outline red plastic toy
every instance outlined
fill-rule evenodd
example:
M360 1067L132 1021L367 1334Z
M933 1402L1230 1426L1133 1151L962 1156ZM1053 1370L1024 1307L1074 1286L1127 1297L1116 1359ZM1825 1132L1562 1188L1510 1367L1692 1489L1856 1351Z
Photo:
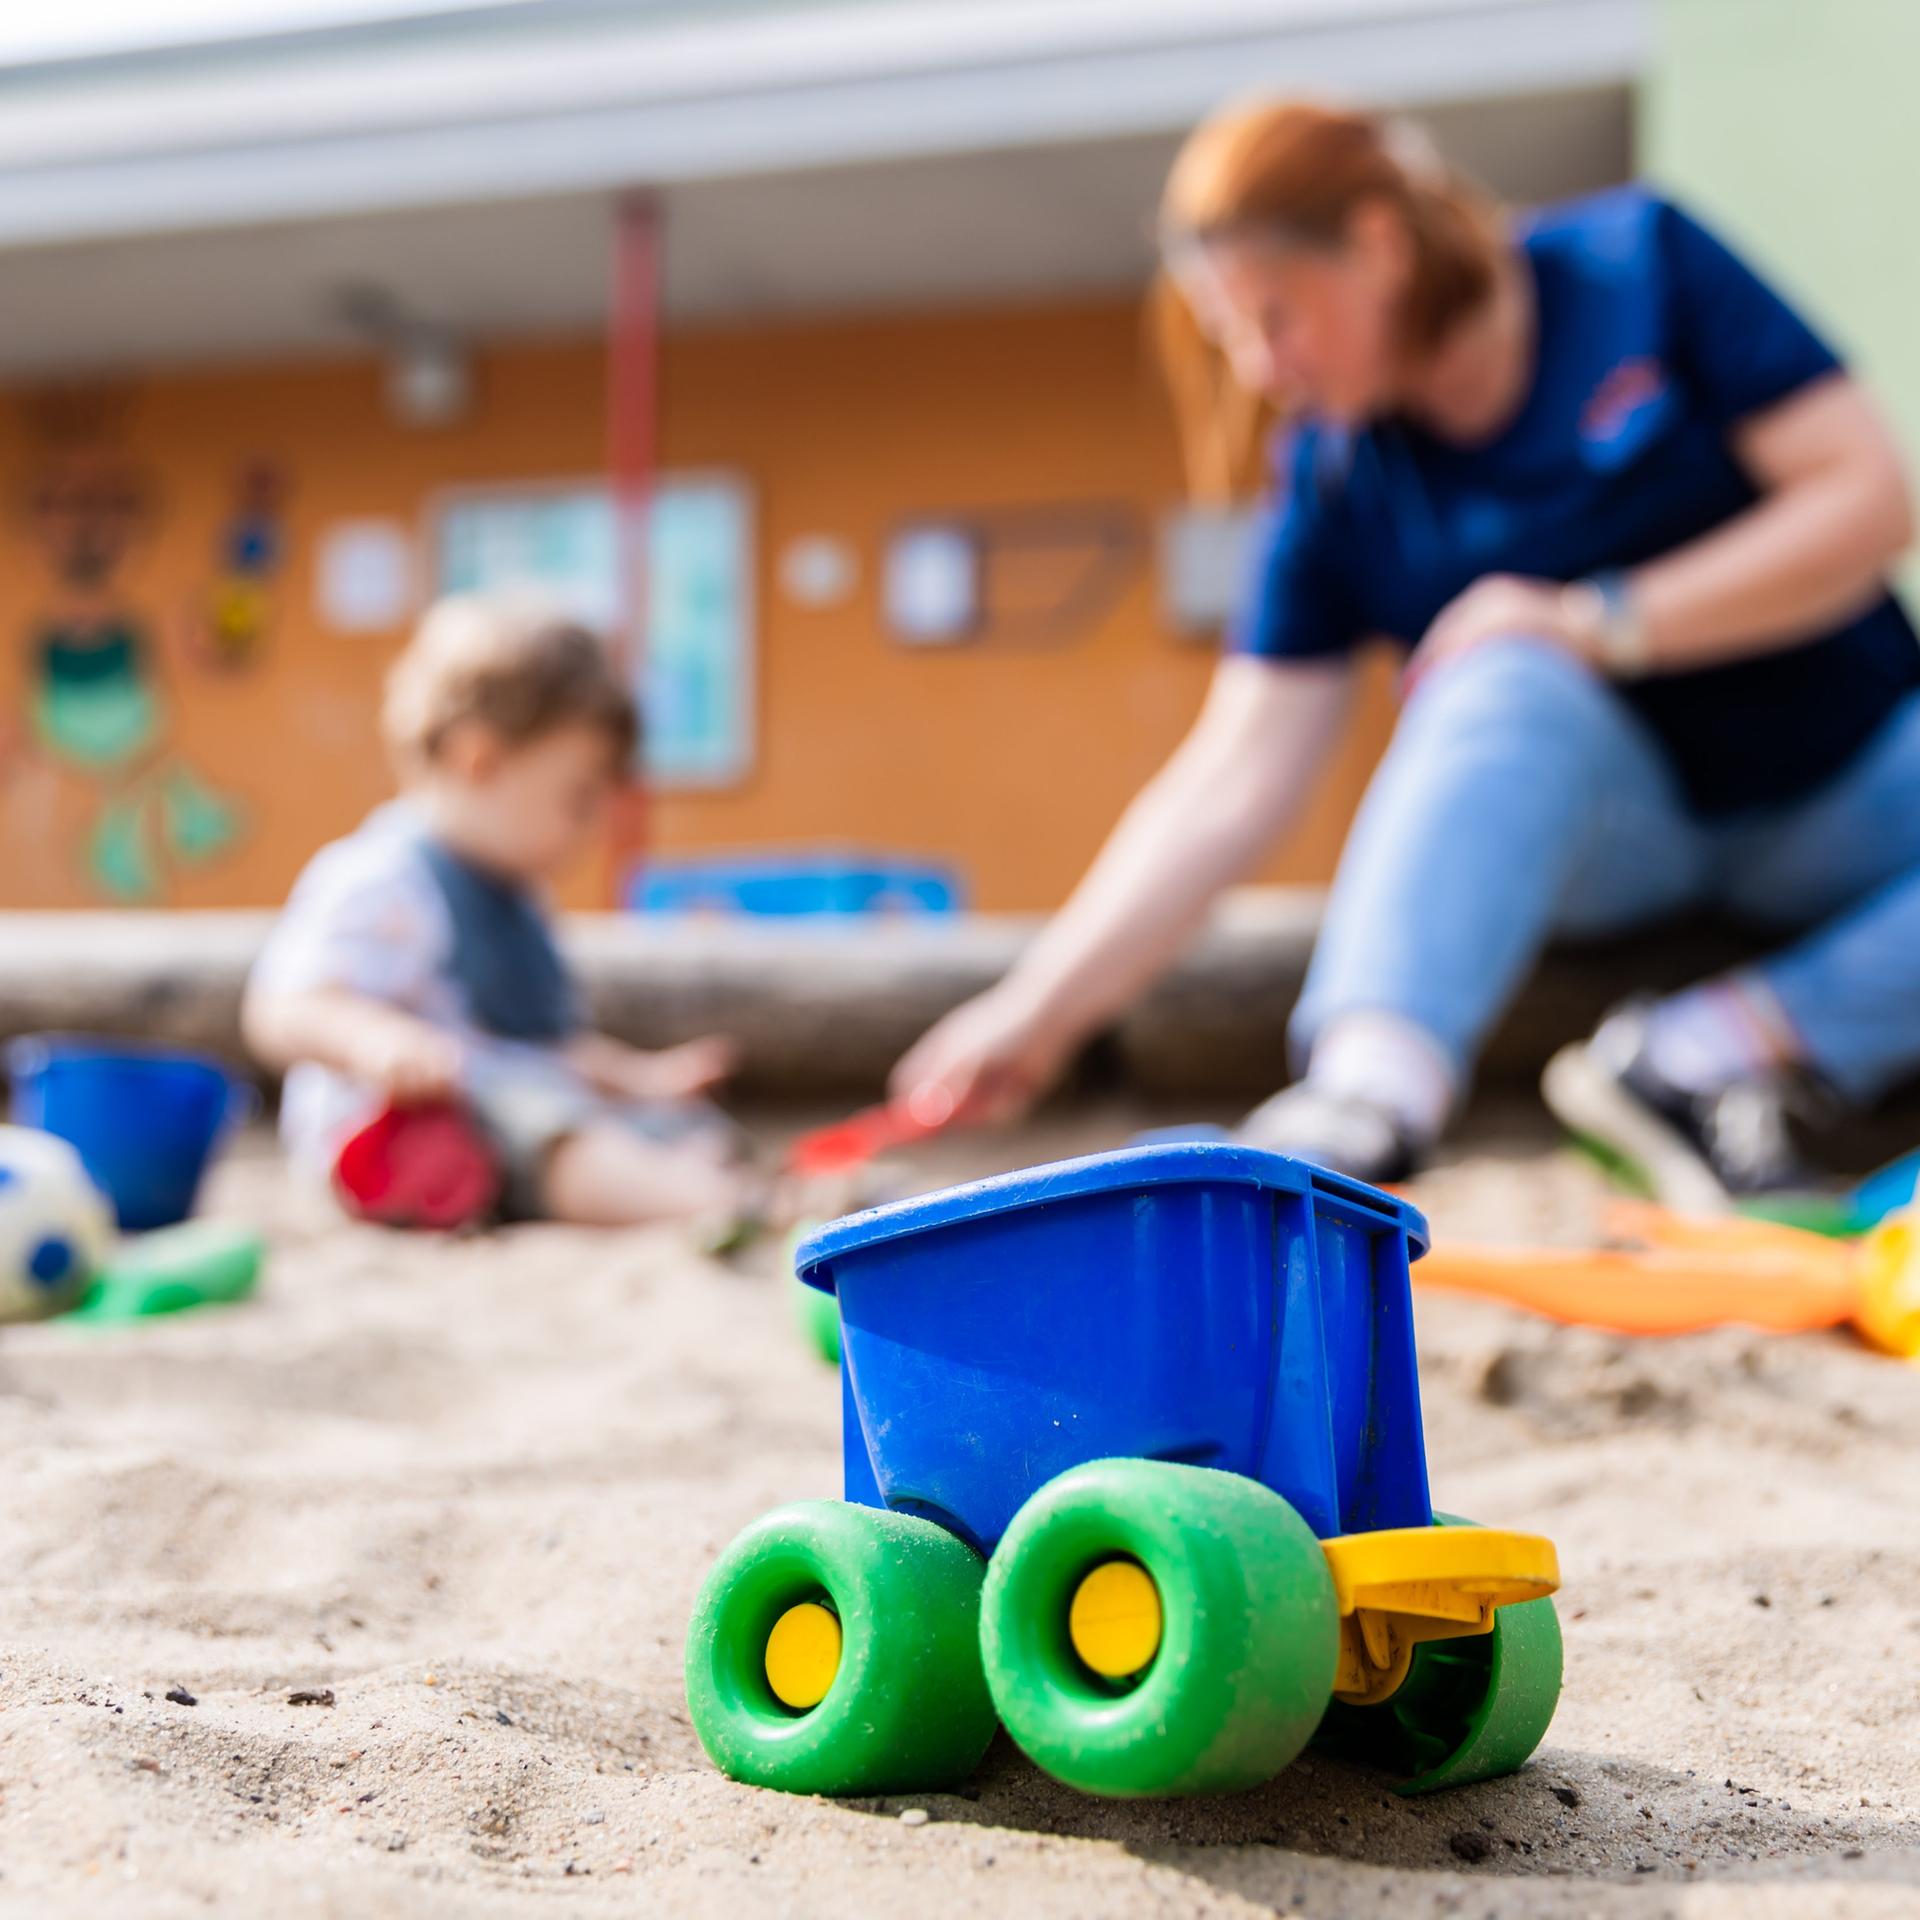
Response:
M491 1216L500 1198L503 1177L497 1156L466 1112L450 1101L405 1107L388 1106L343 1145L333 1169L333 1184L344 1208L357 1217L391 1226L451 1231Z

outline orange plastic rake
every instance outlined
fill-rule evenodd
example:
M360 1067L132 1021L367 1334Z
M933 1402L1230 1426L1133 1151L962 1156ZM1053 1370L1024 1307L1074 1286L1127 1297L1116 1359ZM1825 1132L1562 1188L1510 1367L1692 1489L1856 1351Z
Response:
M1831 1327L1851 1319L1859 1295L1848 1262L1839 1271L1819 1270L1785 1259L1684 1250L1471 1246L1436 1247L1414 1270L1418 1283L1497 1299L1563 1322L1640 1335L1679 1334L1737 1322L1783 1332Z
M1635 1335L1673 1335L1725 1325L1747 1325L1774 1332L1810 1331L1852 1323L1874 1346L1920 1359L1920 1227L1912 1213L1895 1213L1859 1242L1840 1242L1797 1228L1737 1217L1693 1219L1647 1205L1621 1204L1608 1214L1612 1230L1648 1243L1641 1247L1596 1249L1441 1244L1413 1268L1418 1283L1499 1300L1557 1320Z

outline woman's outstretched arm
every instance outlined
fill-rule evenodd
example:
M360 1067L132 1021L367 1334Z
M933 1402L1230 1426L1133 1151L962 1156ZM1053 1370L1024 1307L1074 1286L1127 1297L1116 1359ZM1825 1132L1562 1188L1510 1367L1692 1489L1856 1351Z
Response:
M893 1094L926 1114L994 1118L1014 1114L1046 1087L1081 1042L1134 999L1180 950L1218 893L1244 874L1291 822L1344 723L1354 678L1349 662L1287 662L1233 656L1221 664L1200 716L1174 755L1133 801L1077 889L1003 982L943 1019L903 1058L892 1076Z

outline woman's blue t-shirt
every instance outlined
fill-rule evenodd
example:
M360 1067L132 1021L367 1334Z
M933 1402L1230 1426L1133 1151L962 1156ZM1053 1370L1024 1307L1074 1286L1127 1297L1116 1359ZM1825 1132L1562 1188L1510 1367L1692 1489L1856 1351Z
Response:
M1520 236L1537 292L1537 365L1532 389L1515 420L1488 444L1453 446L1398 418L1349 432L1306 421L1289 434L1280 452L1277 494L1263 521L1253 590L1231 640L1237 650L1275 659L1326 659L1378 634L1413 645L1449 600L1483 575L1505 572L1563 581L1651 560L1727 521L1758 498L1728 443L1734 425L1839 367L1835 354L1773 290L1687 214L1645 190L1630 187L1538 215ZM1662 743L1695 810L1713 815L1792 800L1834 774L1862 747L1900 696L1920 684L1920 640L1897 602L1884 596L1858 617L1799 646L1700 670L1648 677L1620 690Z

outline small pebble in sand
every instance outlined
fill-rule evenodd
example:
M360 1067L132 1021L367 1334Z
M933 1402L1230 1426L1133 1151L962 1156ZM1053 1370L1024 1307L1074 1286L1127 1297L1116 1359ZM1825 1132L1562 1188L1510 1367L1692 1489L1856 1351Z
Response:
M164 1697L170 1703L193 1708L199 1704L197 1696L184 1687L177 1685L167 1690Z
M296 1706L313 1706L331 1708L335 1705L335 1694L331 1688L301 1688L292 1690L287 1694L287 1703Z
M898 1817L901 1825L914 1827L923 1826L929 1822L930 1816L927 1810L921 1807L909 1807L902 1810Z
M1493 1842L1483 1833L1469 1829L1462 1829L1449 1836L1449 1847L1454 1856L1468 1863L1484 1862L1493 1852Z

